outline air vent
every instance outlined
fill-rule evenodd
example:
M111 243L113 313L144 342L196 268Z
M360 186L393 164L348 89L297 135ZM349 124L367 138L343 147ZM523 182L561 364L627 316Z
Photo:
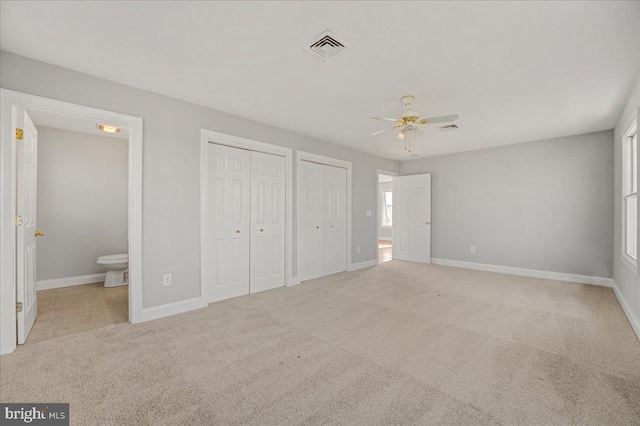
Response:
M455 124L451 124L449 125L448 125L440 127L440 130L445 131L451 131L459 129L459 127Z
M335 35L331 31L327 30L313 39L304 49L313 55L323 60L327 60L340 52L350 46L350 45Z

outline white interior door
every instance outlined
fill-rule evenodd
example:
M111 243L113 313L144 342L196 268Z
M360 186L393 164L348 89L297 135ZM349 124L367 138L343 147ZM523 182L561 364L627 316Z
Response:
M393 202L394 216L394 237L393 241L394 259L430 263L431 219L431 174L421 174L420 175L400 176L396 178L396 190Z
M298 241L298 251L300 252L298 268L298 275L301 280L306 280L323 276L325 264L324 237L325 214L324 205L324 165L305 161L299 162L300 172L300 179L298 192L299 196L298 202L299 206L298 217L299 224Z
M206 236L208 258L208 283L211 302L248 294L250 289L250 183L251 156L249 151L215 144L208 144L208 164L209 169L207 186L208 230L209 235Z
M346 169L327 165L325 165L325 187L324 191L325 219L325 268L324 275L329 275L346 270Z
M284 286L285 248L284 244L285 224L285 161L284 157L256 152L251 152L251 233L250 292L253 293Z
M37 316L36 269L36 236L37 164L37 131L26 111L19 109L17 119L17 128L22 130L22 139L16 137L17 151L17 213L18 217L17 238L17 282L16 288L17 302L22 304L22 308L17 314L18 344L24 344Z

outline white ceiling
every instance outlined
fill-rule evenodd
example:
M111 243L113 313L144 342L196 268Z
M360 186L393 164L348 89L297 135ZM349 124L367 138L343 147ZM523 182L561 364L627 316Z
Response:
M386 124L369 119L375 115L395 116L400 110L400 96L411 93L417 97L413 107L426 116L460 113L460 130L446 133L432 129L414 144L414 155L435 155L608 129L615 125L626 98L640 72L640 2L628 2L312 2L17 2L1 1L0 47L4 50L203 105L365 151L400 160L410 159L393 133L372 137L368 135ZM325 63L301 48L327 28L352 45Z
M72 131L106 137L121 139L128 139L128 129L124 128L118 133L107 133L101 130L96 126L99 124L109 124L107 123L96 123L95 121L81 118L37 110L27 110L28 114L37 128L41 126Z

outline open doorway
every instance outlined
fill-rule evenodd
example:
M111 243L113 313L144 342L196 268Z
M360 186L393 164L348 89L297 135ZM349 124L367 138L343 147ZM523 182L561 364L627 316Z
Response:
M378 259L378 263L382 263L393 259L393 202L395 173L378 171L378 187L377 228Z
M23 306L28 317L30 308L36 309L34 322L30 331L27 324L18 331L18 343L31 344L115 324L128 322L128 164L129 138L128 129L80 118L27 108L21 111L29 135L23 134L22 142L30 139L33 147L33 177L28 173L17 173L18 188L19 208L35 202L35 210L23 209L23 226L37 222L37 229L18 232L18 254L25 252L25 264L18 269L18 276L30 269L26 262L35 262L35 299ZM23 154L20 143L18 149L19 172ZM20 246L23 241L33 240L32 248Z
M1 89L1 115L0 176L2 181L0 196L9 202L0 204L0 267L0 354L10 353L19 345L53 338L119 322L139 322L146 319L142 308L141 231L142 118L7 90ZM105 226L99 225L100 209L119 219ZM107 240L118 244L96 249L94 242ZM119 149L118 154L102 152L98 147L111 148L117 145ZM119 195L114 198L108 194L115 186ZM110 210L109 202L116 204L115 211ZM118 165L112 161L114 155L119 158ZM37 220L40 210L44 223Z

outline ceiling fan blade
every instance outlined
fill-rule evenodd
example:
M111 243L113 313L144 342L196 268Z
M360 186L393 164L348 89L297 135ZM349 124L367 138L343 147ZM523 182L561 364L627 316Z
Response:
M395 119L386 117L370 117L373 119L385 121L397 122L398 120L399 119Z
M393 129L393 128L391 129L387 129L378 131L371 134L371 136L374 136L385 132Z
M442 116L423 119L418 122L421 124L428 124L441 123L452 122L458 119L458 114L454 114L452 115Z

